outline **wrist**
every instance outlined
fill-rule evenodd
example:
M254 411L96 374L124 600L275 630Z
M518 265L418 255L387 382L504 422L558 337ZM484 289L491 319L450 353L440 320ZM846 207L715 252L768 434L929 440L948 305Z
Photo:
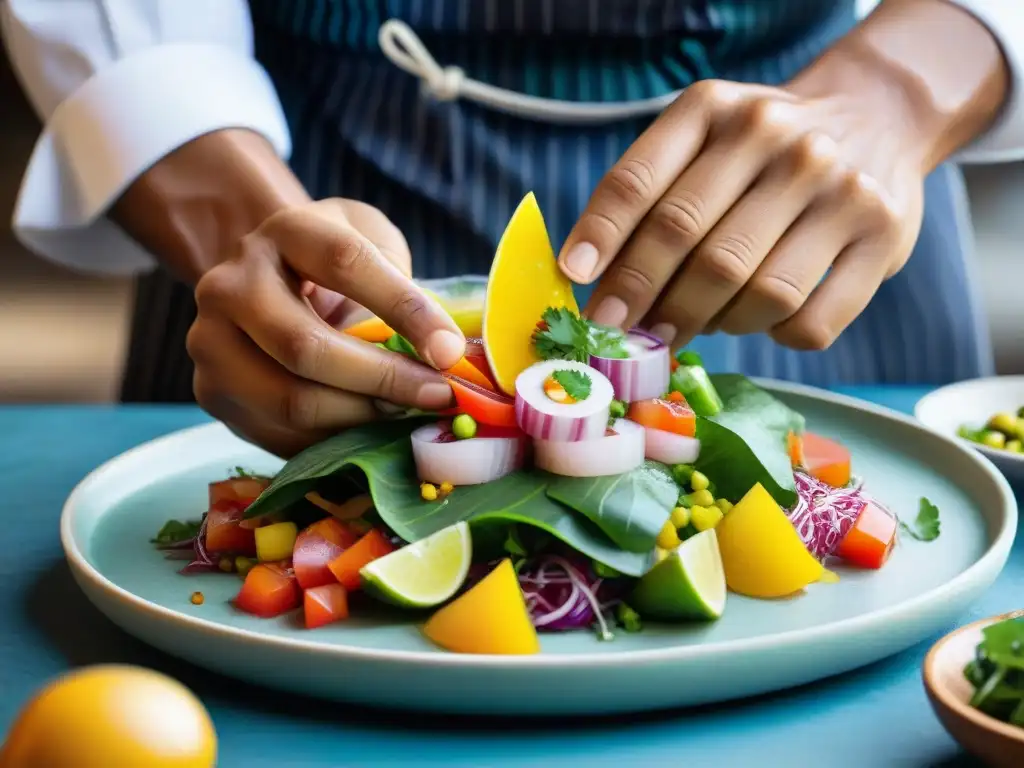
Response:
M789 90L804 98L843 102L861 114L862 121L875 121L891 140L893 131L907 159L913 159L926 173L981 133L993 122L1008 94L1011 80L1000 46L990 32L976 17L944 0L903 0L881 4L871 15L787 86Z
M109 216L183 281L194 285L203 274L229 255L234 242L261 224L267 217L284 208L308 202L310 198L298 180L263 137L249 130L225 129L199 137L170 153L136 180L112 207Z

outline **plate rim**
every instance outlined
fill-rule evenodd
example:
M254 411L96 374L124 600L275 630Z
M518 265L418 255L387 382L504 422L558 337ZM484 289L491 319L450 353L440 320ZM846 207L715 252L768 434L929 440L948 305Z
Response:
M920 415L926 402L944 393L954 392L958 390L968 390L974 386L994 382L1004 382L1015 381L1019 382L1024 390L1024 375L999 375L986 377L978 377L956 382L939 387L931 391L919 399L915 404L913 413L914 418L935 434L952 439L958 443L984 455L988 460L999 461L1024 467L1024 454L1019 454L993 449L979 443L975 443L955 435L950 435L927 422Z
M752 376L751 380L770 391L795 394L867 412L899 422L934 439L952 445L988 477L1003 498L1003 520L982 556L952 579L910 599L866 613L814 627L705 644L691 644L621 652L596 652L518 656L381 649L266 634L183 613L142 598L111 581L89 562L74 536L74 520L80 500L105 474L117 471L118 465L143 452L190 438L198 432L228 430L223 423L215 421L178 430L132 447L91 470L75 487L63 505L60 521L60 542L73 573L99 592L153 621L172 622L197 633L217 636L245 644L255 644L343 660L449 667L464 669L515 669L617 667L669 662L690 662L723 654L780 651L811 643L836 640L933 603L935 591L956 593L996 567L996 575L1004 566L1015 538L1018 507L1007 480L987 458L960 445L959 441L924 426L919 420L892 409L838 393L806 385Z

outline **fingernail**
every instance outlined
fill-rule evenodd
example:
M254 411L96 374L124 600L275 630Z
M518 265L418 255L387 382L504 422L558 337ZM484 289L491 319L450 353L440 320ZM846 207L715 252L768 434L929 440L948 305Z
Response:
M581 242L572 246L562 259L562 263L566 271L570 273L570 277L583 281L590 279L597 265L598 259L598 252L595 246L587 242Z
M677 334L677 330L675 326L669 323L659 323L652 327L649 332L653 335L659 338L667 344L671 344Z
M628 308L623 300L615 296L607 296L601 300L597 307L591 316L591 320L597 324L609 326L621 326L625 321L628 314Z
M465 348L465 342L461 337L447 330L436 330L429 335L426 341L425 355L429 363L435 367L441 369L451 367L461 358Z
M424 384L418 389L418 402L425 408L442 408L452 403L453 393L451 387L443 381L437 382L432 381Z

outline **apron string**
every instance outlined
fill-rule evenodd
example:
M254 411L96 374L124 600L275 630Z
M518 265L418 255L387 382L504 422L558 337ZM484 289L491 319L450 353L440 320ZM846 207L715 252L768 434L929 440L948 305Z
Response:
M434 98L441 101L455 101L461 98L513 116L545 122L572 124L599 124L658 114L676 100L682 91L674 91L658 97L641 100L612 102L577 102L536 97L490 85L467 77L463 69L455 66L442 67L431 54L413 30L403 20L389 19L383 23L379 31L379 44L386 57L399 68L419 79L427 92Z

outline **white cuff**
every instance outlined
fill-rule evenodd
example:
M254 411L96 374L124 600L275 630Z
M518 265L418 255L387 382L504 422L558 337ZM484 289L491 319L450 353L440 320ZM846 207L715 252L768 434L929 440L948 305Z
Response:
M100 71L57 107L36 144L20 190L13 221L14 233L26 247L56 262L84 271L129 275L153 265L153 258L104 214L134 180L170 152L197 137L222 128L246 128L262 134L283 158L292 151L287 124L269 75L252 59L221 46L198 44L168 44L145 49Z
M1010 162L1024 159L1024 76L1024 4L1019 0L951 0L956 4L972 14L987 27L999 43L1010 70L1011 80L1009 95L996 121L986 132L960 151L953 159L961 163L990 164Z

